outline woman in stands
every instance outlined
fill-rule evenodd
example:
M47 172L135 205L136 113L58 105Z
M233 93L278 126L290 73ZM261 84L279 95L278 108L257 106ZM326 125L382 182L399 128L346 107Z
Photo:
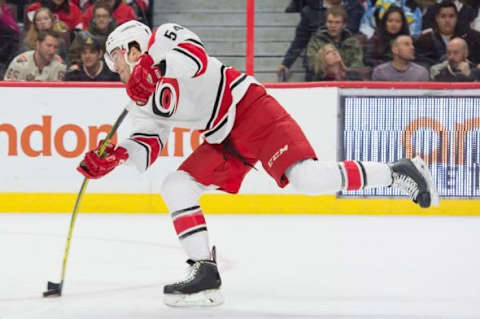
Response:
M132 7L126 3L121 0L104 0L104 2L112 8L113 16L117 24L120 25L128 21L135 20L137 19L136 15ZM93 17L93 12L94 6L89 6L86 10L83 15L83 21L84 29L88 29L90 22Z
M41 0L34 3L27 8L27 12L30 19L30 22L35 11L42 7L48 8L57 16L59 20L65 23L69 30L80 29L83 27L82 22L82 13L80 9L73 3L67 0Z
M326 44L317 52L315 60L314 71L315 72L314 77L314 81L358 81L362 80L360 73L352 69L348 69L345 65L342 59L338 50L334 45L330 44Z
M373 36L367 42L364 57L364 64L371 67L374 67L378 65L392 60L390 44L393 39L400 35L409 35L410 33L404 12L401 8L391 5L387 10L380 21L380 23Z
M68 27L62 21L58 20L51 10L45 7L41 7L35 11L33 17L32 22L26 35L24 40L24 44L25 50L34 50L36 46L37 36L40 31L51 30L55 31L61 35L61 39L58 54L62 59L66 59L67 48L67 44L69 40L70 35Z

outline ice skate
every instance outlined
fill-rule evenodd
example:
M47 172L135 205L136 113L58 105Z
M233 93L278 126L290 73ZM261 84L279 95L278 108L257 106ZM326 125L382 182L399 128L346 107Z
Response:
M416 157L413 159L403 159L389 164L392 171L392 186L400 189L409 195L413 201L423 208L427 208L431 206L438 206L439 202L439 195L433 182L431 174L427 166L420 157Z
M178 282L164 286L164 301L166 305L174 307L205 306L216 306L223 303L223 297L220 291L221 283L221 279L217 268L215 247L212 248L212 260L204 260L194 261L189 259L187 262L190 266L187 278Z

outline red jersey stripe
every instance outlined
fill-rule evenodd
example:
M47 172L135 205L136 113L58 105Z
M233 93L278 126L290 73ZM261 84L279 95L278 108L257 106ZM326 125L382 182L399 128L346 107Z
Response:
M155 28L150 38L148 43L147 50L149 50L155 41L156 35L158 28Z
M192 43L183 42L178 44L179 45L177 46L186 51L192 55L197 59L200 64L200 68L199 69L194 76L195 77L199 76L205 73L206 69L207 69L208 61L207 55L204 49L200 46L196 45Z
M161 146L159 142L158 137L135 136L134 136L133 139L146 145L150 148L150 153L149 164L148 166L152 165L158 157L159 153L161 150Z
M228 111L232 105L233 99L230 85L236 80L242 76L242 73L232 68L228 68L225 73L225 84L224 89L221 100L218 113L212 124L212 128L216 126Z
M202 211L198 211L191 214L185 214L181 215L174 219L173 223L177 234L178 235L195 227L202 225L206 225L206 222L203 214Z

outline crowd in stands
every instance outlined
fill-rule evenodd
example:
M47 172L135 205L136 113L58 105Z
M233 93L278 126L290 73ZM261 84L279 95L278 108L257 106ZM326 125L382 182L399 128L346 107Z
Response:
M11 9L18 10L14 1L0 0L0 79L8 80L27 81L119 81L118 75L110 71L103 59L106 39L116 26L134 19L139 20L151 26L151 0L36 0L26 1L23 21L19 21L18 16Z
M277 71L280 80L287 80L294 62L302 56L306 81L330 81L335 80L358 81L372 80L379 81L476 81L480 79L480 0L292 0L286 11L300 13L300 22L296 28L295 35ZM0 0L0 79L35 81L119 81L118 76L107 68L103 58L106 39L115 27L133 19L137 19L151 26L151 12L153 0L24 0L23 21L18 21L19 14L11 10L18 1Z
M277 70L279 79L287 79L296 60L303 54L303 64L306 81L333 81L337 80L352 81L430 81L463 82L480 80L480 0L292 0L285 12L300 12L301 19L296 29L295 36Z

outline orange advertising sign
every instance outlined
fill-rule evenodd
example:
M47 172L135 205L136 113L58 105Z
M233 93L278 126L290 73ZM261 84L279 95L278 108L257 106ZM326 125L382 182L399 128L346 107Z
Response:
M56 127L52 127L52 115L43 115L40 123L31 123L22 128L10 123L0 123L0 133L6 134L8 143L0 148L0 153L4 153L8 156L18 156L20 151L28 157L49 156L55 153L64 158L75 158L96 147L100 139L108 133L112 126L109 124L93 125L89 125L86 129L80 125L72 123L66 123ZM193 150L201 143L200 132L182 128L173 128L173 149L169 151L168 143L159 156L167 156L184 157L184 143ZM65 137L66 133L73 134L74 138L73 149L69 149L65 144ZM34 133L40 134L41 140L41 147L34 148L31 141ZM112 140L113 143L117 143L117 134L115 134Z

